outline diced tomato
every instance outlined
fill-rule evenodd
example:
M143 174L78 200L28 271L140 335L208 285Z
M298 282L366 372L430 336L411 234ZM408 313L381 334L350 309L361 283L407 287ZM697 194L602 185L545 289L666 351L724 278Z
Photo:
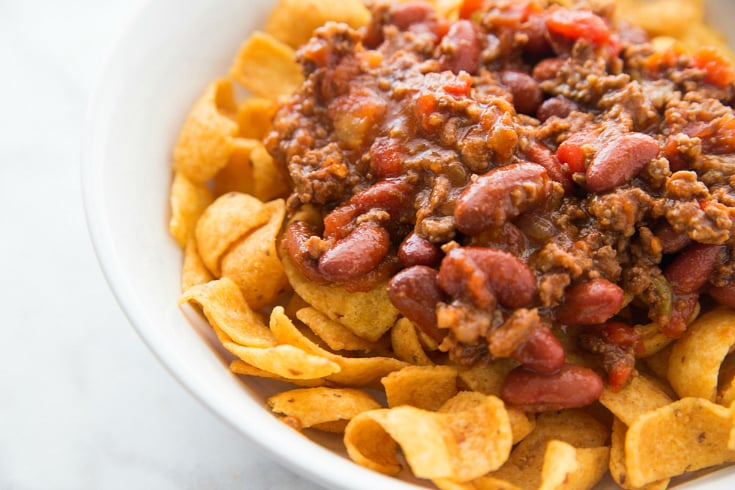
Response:
M461 7L460 5L459 15L461 19L469 19L472 15L474 13L479 10L484 6L486 0L463 0Z
M649 56L646 62L646 70L651 73L654 77L659 78L668 70L678 65L680 59L687 54L681 43L673 43L673 44L664 51L658 51Z
M618 392L626 383L633 371L633 366L624 362L617 362L610 367L608 374L608 383L612 392Z
M473 80L472 76L465 72L460 72L459 74L453 77L445 84L443 86L444 91L455 96L464 96L466 97L470 95Z
M589 11L583 10L571 10L564 8L560 8L550 13L547 19L547 27L549 31L569 39L576 40L582 38L588 39L595 44L600 45L607 43L610 39L611 33L609 28L603 19L597 15Z
M672 172L688 169L688 166L678 149L678 145L675 139L671 136L669 136L664 144L662 152L669 162L669 167Z
M644 347L641 335L632 327L621 322L611 321L597 327L601 336L606 342L614 344L621 347L632 347L636 354L642 354Z
M706 46L698 49L692 57L693 65L706 71L705 82L720 87L724 87L735 82L735 69L732 65L716 48L710 46Z
M437 105L437 101L435 95L431 93L423 93L417 97L416 101L415 110L417 119L424 130L428 132L432 132L436 129L429 123L430 116L436 111Z
M558 161L562 164L566 164L571 174L581 172L585 172L585 153L582 148L582 144L578 141L574 141L574 137L571 137L560 145L557 150L556 154Z

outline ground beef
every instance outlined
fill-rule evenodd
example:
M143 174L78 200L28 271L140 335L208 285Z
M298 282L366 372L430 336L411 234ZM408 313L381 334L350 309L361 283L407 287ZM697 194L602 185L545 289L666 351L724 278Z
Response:
M290 174L293 186L288 208L292 214L305 205L315 206L325 226L311 229L321 244L318 254L294 253L295 265L316 274L326 252L349 237L358 224L382 228L382 262L366 247L365 254L377 263L368 286L395 279L413 267L423 267L421 277L436 276L423 318L438 324L417 325L429 332L444 332L441 347L453 361L466 365L496 357L508 357L541 322L555 328L584 325L583 316L569 315L576 296L597 285L606 302L619 301L620 309L599 321L647 318L659 323L662 332L679 336L683 330L666 328L667 322L692 308L692 300L711 286L687 292L665 271L693 246L724 245L723 259L710 271L708 285L735 287L731 250L735 217L735 116L733 109L735 70L722 64L703 65L693 56L656 52L642 31L617 21L609 0L580 2L572 10L552 4L544 11L525 1L490 0L467 18L451 21L440 18L428 4L374 2L372 22L359 32L339 23L323 26L298 54L307 78L302 87L278 112L266 144L274 158ZM457 248L494 250L511 258L501 263L477 261L483 273L459 272L442 256ZM586 349L601 355L603 368L626 373L634 360L631 348L603 343L593 336L586 339ZM524 305L502 298L507 283L529 274L534 280ZM481 281L470 286L492 300L480 305L462 294L469 286L461 281ZM581 31L569 19L581 14L595 27ZM354 289L361 276L345 281Z

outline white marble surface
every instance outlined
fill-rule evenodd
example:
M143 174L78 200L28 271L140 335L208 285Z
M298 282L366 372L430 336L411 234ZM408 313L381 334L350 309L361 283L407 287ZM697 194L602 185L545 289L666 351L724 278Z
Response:
M107 53L144 0L121 1L103 0L0 0L0 261L0 302L4 312L0 335L0 490L81 489L315 489L320 488L285 470L259 452L257 447L219 420L185 391L159 364L135 334L113 298L98 267L88 236L83 214L79 174L79 153L85 107Z

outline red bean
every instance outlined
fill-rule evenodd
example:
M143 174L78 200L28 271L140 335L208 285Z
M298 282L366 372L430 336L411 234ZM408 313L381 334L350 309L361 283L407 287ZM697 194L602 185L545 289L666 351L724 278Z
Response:
M533 142L525 151L527 158L533 163L539 164L545 168L549 177L555 181L561 183L564 188L565 192L570 193L573 191L573 182L569 173L564 171L556 156L547 148L538 142Z
M404 238L398 249L398 257L403 264L408 267L415 265L425 265L429 266L437 264L440 260L442 256L442 252L438 247L419 235L412 232Z
M592 160L586 171L586 185L592 192L605 192L613 189L628 182L634 177L654 158L658 155L659 149L658 142L652 137L642 133L631 132L623 134L610 140L599 150Z
M664 270L664 275L669 282L673 295L673 309L670 321L659 328L666 335L673 338L678 338L684 333L696 308L699 297L699 292L706 284L715 268L720 260L720 253L726 248L722 245L713 245L694 243L681 252L676 257Z
M389 213L392 218L397 218L403 211L412 210L411 203L413 197L412 188L404 179L386 179L378 182L352 196L347 204L337 207L324 218L324 237L328 239L342 239L348 234L351 224L355 218L368 211L376 209L382 209Z
M551 49L546 37L547 32L545 19L543 15L531 13L528 17L526 21L523 25L521 31L528 36L528 40L523 49L525 53L533 57L538 58L548 55Z
M443 52L439 58L442 70L449 70L456 74L462 71L472 74L476 72L479 67L480 61L480 53L481 49L477 33L473 24L471 21L462 19L452 24L443 39L441 45Z
M349 203L357 208L360 214L375 209L381 209L386 211L393 217L399 214L411 205L413 199L412 186L403 179L388 179L377 182L363 191L359 192L350 198Z
M369 152L371 160L370 161L371 168L378 179L383 179L396 176L400 174L402 170L402 165L405 154L405 149L402 143L392 139L382 138L377 138L371 147Z
M522 364L527 368L537 372L546 373L550 373L558 370L563 366L565 359L565 353L563 347L547 325L541 324L529 334L525 341L511 356L514 359Z
M721 245L712 245L696 243L684 249L665 269L663 273L670 283L672 288L675 293L686 294L698 292L707 282L714 269L719 261L720 253L726 248Z
M505 402L522 410L529 412L549 411L587 406L599 398L604 388L604 384L601 378L592 370L578 365L565 364L557 371L550 374L539 373L520 367L514 369L507 375L501 388L500 396Z
M730 284L723 286L710 286L707 291L712 298L716 300L720 304L735 309L735 284Z
M436 16L432 5L424 1L410 1L398 4L392 11L391 18L391 22L401 30L407 30L413 24L424 22Z
M655 236L660 240L663 254L670 254L678 252L691 243L691 239L686 234L677 232L673 228L668 222L663 222L657 226L654 232Z
M550 98L541 103L536 112L536 118L543 122L553 116L561 118L565 118L574 111L578 111L579 107L576 103L565 97L560 95L555 97Z
M314 282L321 283L327 282L325 277L319 272L317 260L310 255L308 250L307 241L310 237L317 234L316 228L305 222L297 221L289 224L284 233L283 245L286 253L298 271L308 279Z
M360 210L356 206L349 204L337 207L325 216L323 220L324 230L323 235L325 239L336 240L343 238L347 235L350 229L350 225L355 218L360 214Z
M529 267L520 259L504 251L489 248L475 247L462 247L450 251L441 263L438 282L441 288L456 299L469 296L478 307L484 307L488 296L496 297L499 303L509 308L519 308L531 302L536 292L536 277Z
M591 325L603 323L612 317L622 306L624 299L624 292L619 286L605 279L600 278L577 284L572 286L565 291L564 302L556 309L555 316L560 323L571 325Z
M419 265L402 270L391 279L388 285L388 295L391 302L401 313L405 317L411 321L423 331L437 341L441 341L445 334L437 327L436 304L443 300L444 296L437 284L437 271L429 267Z
M468 299L477 307L490 311L496 307L496 296L489 283L487 276L467 254L456 249L449 252L442 261L437 282L440 288L455 299Z
M555 79L558 73L565 62L565 60L561 58L547 58L542 60L534 66L532 73L533 78L540 82Z
M390 237L387 231L377 223L366 222L359 225L347 236L337 241L332 247L328 249L320 256L318 264L319 272L328 279L332 281L345 281L365 274L376 267L387 254L390 244Z
M522 72L507 70L499 73L499 79L502 85L504 85L513 96L513 102L517 112L533 116L543 100L543 94L537 82L530 76Z
M550 193L551 187L547 171L538 164L523 162L494 169L476 179L461 193L456 202L454 212L455 227L461 232L468 235L476 235L487 229L500 227L507 221L534 207L544 201Z

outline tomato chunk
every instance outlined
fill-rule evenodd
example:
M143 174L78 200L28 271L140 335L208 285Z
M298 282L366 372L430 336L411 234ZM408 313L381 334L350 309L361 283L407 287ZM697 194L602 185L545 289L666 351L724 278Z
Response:
M698 49L693 56L693 65L706 71L705 82L720 87L724 87L735 82L735 69L730 63L716 48L710 46L706 46Z
M582 38L588 39L595 44L600 45L607 43L610 39L611 33L609 28L603 19L597 15L589 11L581 10L572 10L561 8L552 12L547 18L547 27L551 32L572 40L576 40Z

